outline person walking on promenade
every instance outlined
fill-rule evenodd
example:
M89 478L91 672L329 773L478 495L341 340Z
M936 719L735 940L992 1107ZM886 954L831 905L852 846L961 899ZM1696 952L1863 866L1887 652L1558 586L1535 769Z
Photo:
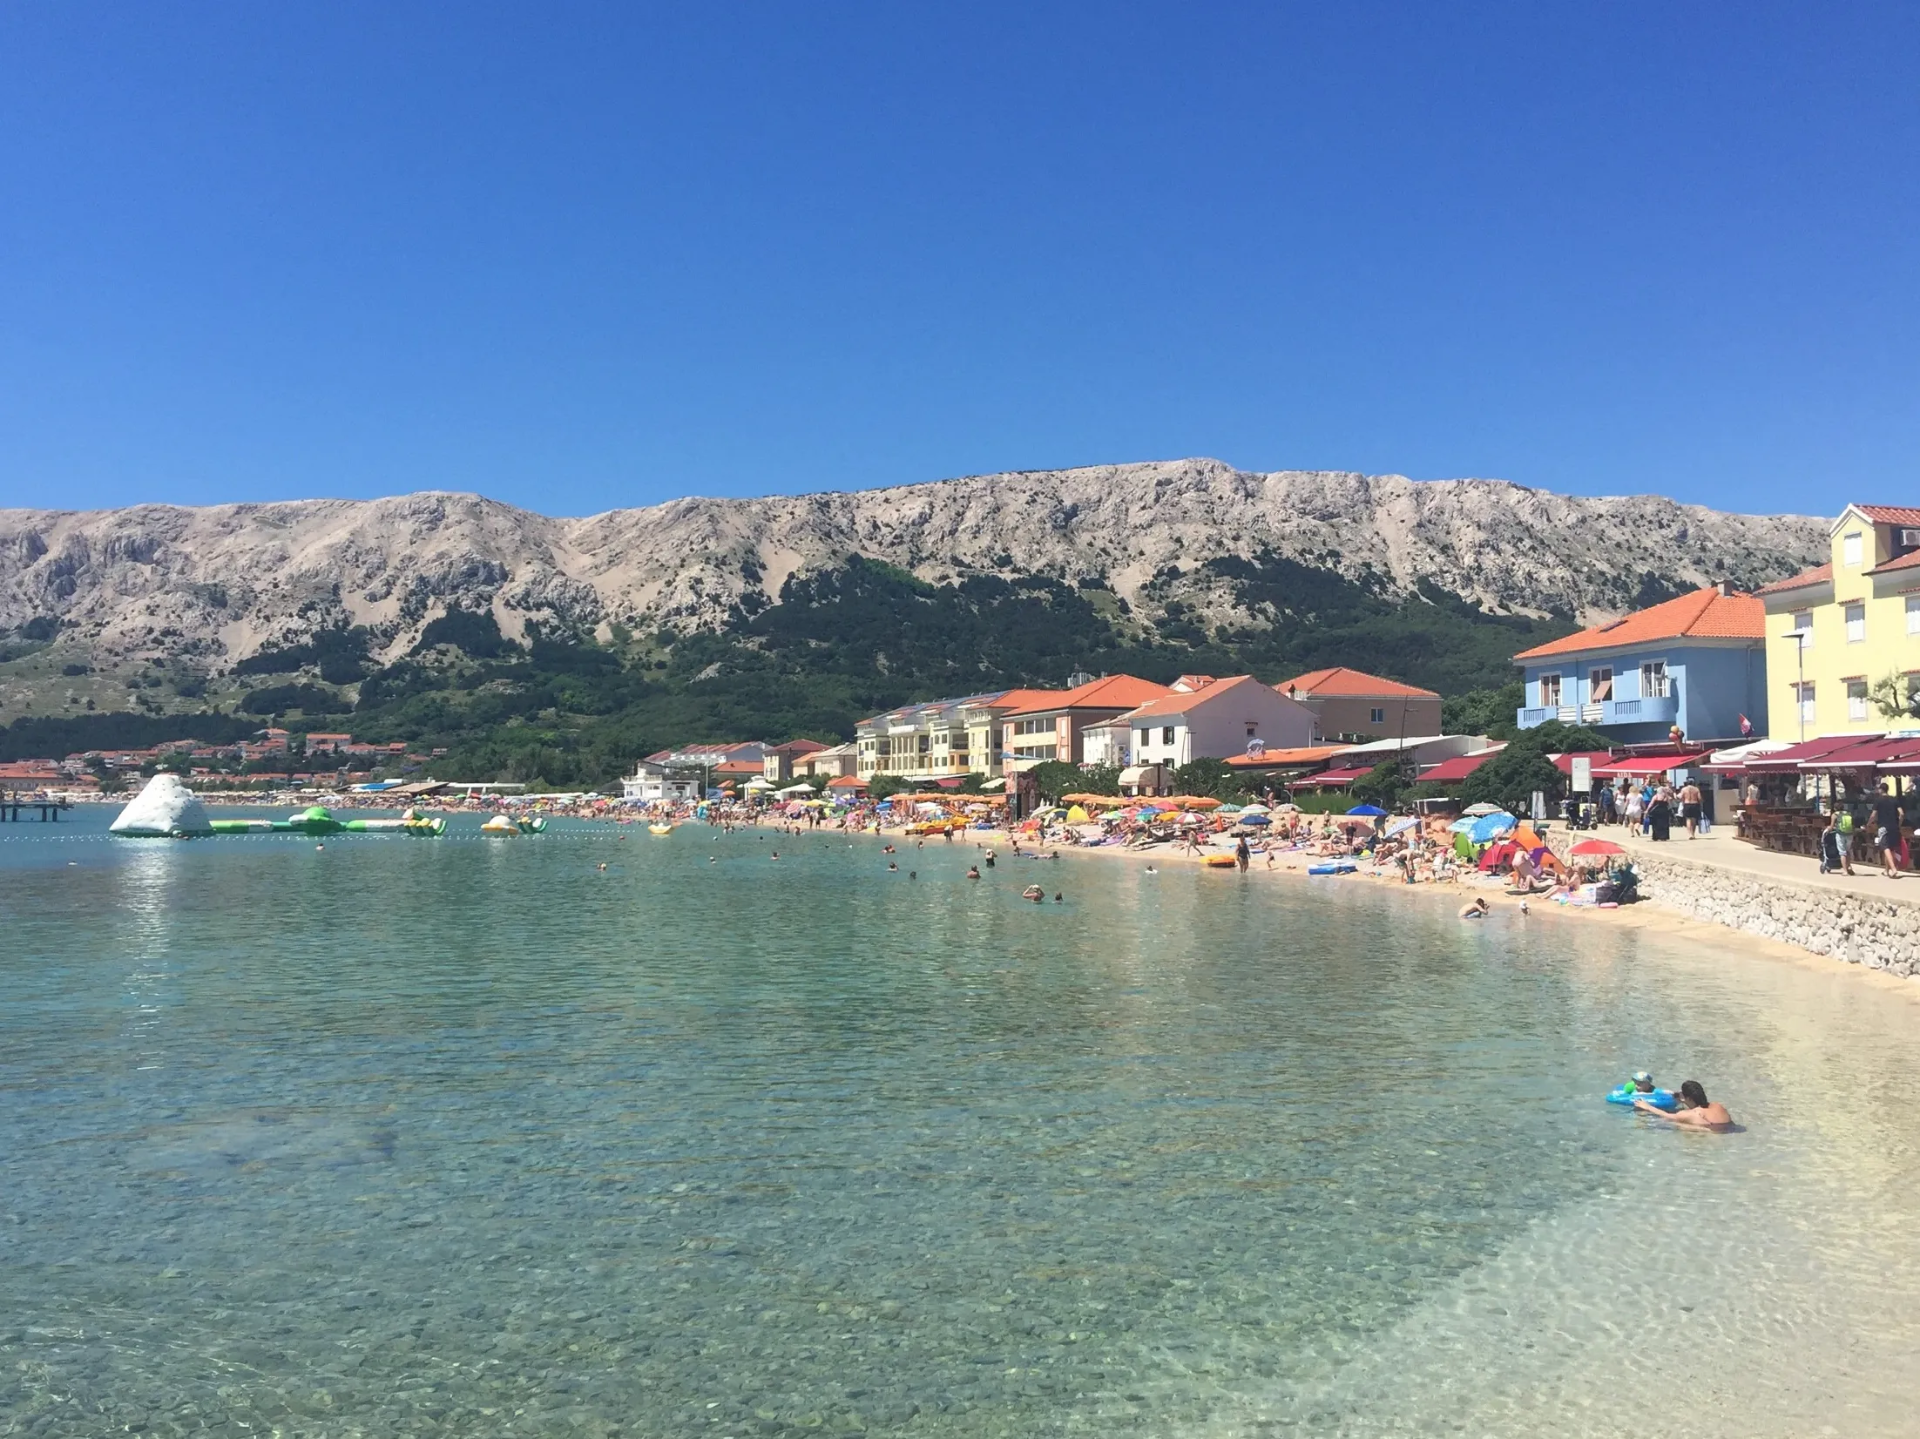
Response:
M1689 840L1695 839L1703 811L1703 800L1702 791L1694 780L1689 778L1680 793L1681 813Z
M1873 844L1876 856L1883 863L1886 877L1899 879L1899 855L1902 848L1901 817L1900 806L1891 794L1886 782L1878 784L1877 794L1872 805Z

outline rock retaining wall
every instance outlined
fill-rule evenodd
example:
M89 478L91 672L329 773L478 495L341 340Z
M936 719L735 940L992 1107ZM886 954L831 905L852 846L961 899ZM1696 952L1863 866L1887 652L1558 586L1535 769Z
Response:
M1801 886L1735 870L1677 859L1651 858L1638 850L1633 857L1646 897L1693 916L1744 932L1791 943L1812 951L1908 977L1920 974L1920 895L1913 899L1877 899L1817 886Z

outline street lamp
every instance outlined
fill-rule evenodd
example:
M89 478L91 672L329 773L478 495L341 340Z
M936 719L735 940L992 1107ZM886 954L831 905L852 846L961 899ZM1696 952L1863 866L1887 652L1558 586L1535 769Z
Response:
M1804 648L1810 632L1796 628L1793 632L1796 641L1797 681L1795 688L1795 705L1798 718L1798 732L1801 743L1805 740L1804 665Z

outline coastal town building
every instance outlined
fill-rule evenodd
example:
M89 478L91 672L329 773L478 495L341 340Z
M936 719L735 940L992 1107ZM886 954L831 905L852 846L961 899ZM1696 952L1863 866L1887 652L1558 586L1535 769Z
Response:
M798 739L766 747L763 758L761 774L768 781L777 785L788 785L803 775L802 763L809 757L826 749L825 744L807 739Z
M824 781L857 776L858 762L858 749L856 744L849 742L814 750L794 763L793 773L796 778L803 778L818 784Z
M741 784L762 777L769 745L760 740L721 744L698 744L658 751L639 761L631 774L623 779L623 797L634 800L701 798L704 790L716 788L726 783Z
M1517 714L1517 726L1526 730L1554 719L1595 729L1625 745L1669 740L1677 728L1683 737L1700 742L1766 733L1768 717L1764 606L1760 597L1736 591L1722 582L1528 650L1514 656L1524 673L1525 699Z
M1317 714L1321 733L1328 738L1355 742L1437 735L1441 732L1442 699L1438 693L1346 667L1330 667L1304 673L1275 686L1282 693L1305 704Z
M1772 725L1761 732L1792 741L1832 735L1875 734L1920 724L1914 713L1887 715L1875 701L1874 689L1903 701L1920 694L1920 507L1853 504L1846 508L1830 529L1831 553L1828 562L1761 589Z
M1132 732L1128 770L1158 765L1170 770L1200 758L1225 759L1275 748L1302 747L1318 742L1318 718L1307 705L1287 697L1249 675L1216 680L1190 692L1177 689L1137 707L1124 715ZM1129 783L1123 771L1122 785Z
M1068 691L1012 689L908 705L861 722L856 727L857 777L867 780L883 775L909 781L931 783L975 773L994 778L1003 776L1010 733L1004 721L1007 714L1041 708L1063 697Z
M1006 768L1021 769L1050 760L1082 764L1125 764L1124 758L1113 758L1115 734L1125 736L1130 726L1111 727L1110 723L1139 705L1172 692L1171 687L1128 675L1111 675L1090 681L1070 690L1037 698L1002 715Z

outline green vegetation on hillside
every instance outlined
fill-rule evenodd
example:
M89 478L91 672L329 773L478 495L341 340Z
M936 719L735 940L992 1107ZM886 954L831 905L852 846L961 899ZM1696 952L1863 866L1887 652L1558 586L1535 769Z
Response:
M1074 585L1044 576L977 576L938 586L858 555L833 570L789 579L773 605L738 611L719 633L628 635L604 646L582 636L537 634L524 644L505 639L490 613L455 611L430 623L410 656L374 669L366 631L330 628L241 662L235 672L252 682L232 715L30 717L0 731L0 755L50 755L178 737L232 738L273 718L293 730L349 728L361 740L449 747L440 775L567 786L606 783L630 768L635 757L678 743L748 738L844 740L857 720L908 701L1023 685L1060 686L1072 672L1131 673L1166 683L1183 672L1254 673L1271 683L1320 665L1348 664L1452 694L1497 690L1510 680L1512 653L1571 629L1570 621L1490 615L1438 590L1409 598L1275 555L1163 571L1147 588L1159 619L1149 627L1097 580ZM1197 616L1225 602L1237 604L1259 622L1208 628ZM1503 691L1485 699L1485 730L1513 719Z

